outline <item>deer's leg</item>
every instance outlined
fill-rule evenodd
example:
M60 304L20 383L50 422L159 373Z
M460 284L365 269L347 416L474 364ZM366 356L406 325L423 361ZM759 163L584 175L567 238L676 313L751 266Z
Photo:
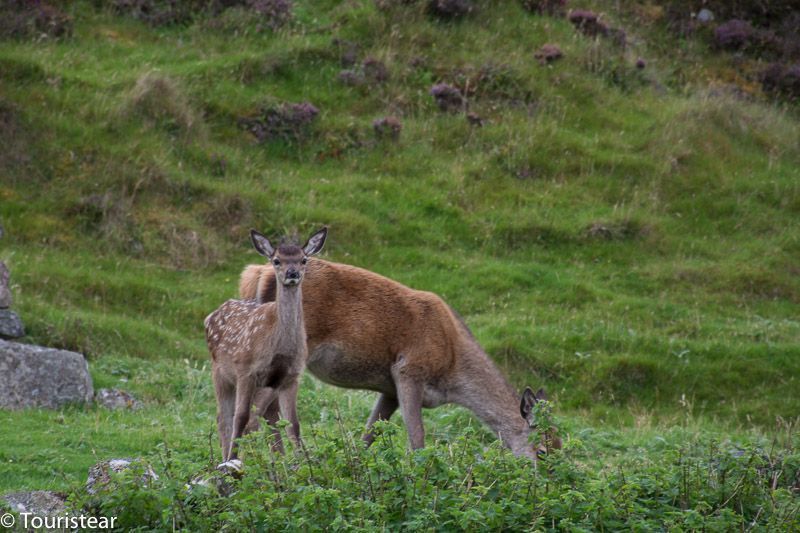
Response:
M279 453L283 453L284 451L281 434L277 424L280 419L279 401L275 395L273 395L269 404L265 406L262 412L262 415L266 420L271 429L273 438L272 451Z
M297 414L297 397L299 385L299 379L294 381L289 385L280 391L278 396L281 414L291 423L287 428L287 433L289 437L295 445L300 445L300 427L299 418Z
M254 395L253 404L254 404L255 416L251 416L244 431L245 435L259 430L261 426L260 421L261 418L266 418L265 414L270 404L275 400L275 393L274 389L267 387L258 387Z
M241 437L248 422L255 388L253 381L248 378L237 379L236 390L236 396L235 413L233 417L233 425L230 444L230 451L228 459L236 459L236 439Z
M411 449L424 448L424 428L422 420L422 410L424 387L416 372L406 364L405 358L401 356L397 363L392 366L392 373L397 391L400 409L407 429Z
M277 400L277 392L274 388L268 387L263 387L258 389L253 402L255 406L255 416L251 416L247 426L245 430L245 434L259 429L258 419L264 418L270 427L273 438L272 450L276 452L283 453L283 447L281 435L277 425L280 417L279 408L279 403Z
M373 425L379 420L388 420L397 409L399 405L397 398L386 395L388 394L380 393L366 425L366 429L362 439L368 447L374 440L374 435L372 429Z
M218 431L223 459L223 461L227 461L230 448L230 438L232 431L232 424L234 416L235 404L235 390L232 384L225 381L214 372L213 378L217 403L217 417Z

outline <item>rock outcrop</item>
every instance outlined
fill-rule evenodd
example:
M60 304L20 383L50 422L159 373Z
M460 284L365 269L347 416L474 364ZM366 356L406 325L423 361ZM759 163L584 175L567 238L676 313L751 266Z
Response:
M13 339L25 336L24 327L20 318L17 314L9 309L12 303L12 296L10 288L10 273L4 262L0 261L0 339Z
M0 309L6 309L11 307L12 301L12 297L9 286L10 280L10 273L7 267L3 261L0 261Z
M79 353L0 340L0 408L9 409L18 409L32 407L57 408L70 403L91 403L93 396L93 386L86 359Z
M21 513L31 513L36 516L55 516L64 514L67 510L66 501L66 497L64 494L50 491L29 491L25 492L19 492L7 493L1 497L11 508L14 512Z
M123 390L102 388L95 393L95 402L100 405L109 409L125 409L136 410L141 407L141 403L131 394Z
M149 465L137 459L111 459L96 464L89 469L86 485L86 489L89 494L96 494L99 492L113 489L112 475L121 473L132 468L139 468L142 472L140 479L142 484L146 484L152 481L158 480L158 476Z
M15 339L24 336L24 327L20 318L16 313L8 309L0 309L0 339Z

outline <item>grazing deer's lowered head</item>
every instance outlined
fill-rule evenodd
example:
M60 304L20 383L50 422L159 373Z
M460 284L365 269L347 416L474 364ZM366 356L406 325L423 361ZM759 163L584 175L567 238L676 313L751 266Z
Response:
M212 374L218 406L218 427L224 461L235 458L235 440L242 435L249 419L250 410L257 388L261 399L273 405L272 410L263 414L271 421L278 421L278 409L290 422L289 435L294 441L299 441L299 422L296 412L296 394L299 377L305 364L307 349L301 285L305 272L308 257L320 253L327 235L327 227L312 235L303 247L284 243L275 248L266 237L255 230L251 230L251 240L257 251L269 259L277 282L275 301L262 304L251 300L229 300L208 316L205 322L207 343L212 356Z
M562 449L562 441L558 436L555 428L551 426L549 418L549 409L546 413L538 412L545 415L543 420L538 420L535 407L542 402L548 402L547 396L544 389L540 389L535 393L527 386L522 395L520 403L520 413L526 421L531 429L540 433L542 439L536 452L538 458L543 458L549 450Z

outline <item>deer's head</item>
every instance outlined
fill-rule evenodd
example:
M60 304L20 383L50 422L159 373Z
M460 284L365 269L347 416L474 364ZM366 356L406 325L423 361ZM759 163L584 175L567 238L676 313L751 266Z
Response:
M527 386L521 397L520 412L523 417L531 428L539 433L542 437L540 442L534 445L536 456L540 459L544 458L549 450L554 449L561 449L562 445L562 440L558 437L556 428L552 426L549 415L549 408L541 402L547 402L547 397L544 390L540 389L535 393Z
M319 253L323 248L327 234L327 226L311 235L305 245L301 247L297 245L282 243L275 248L266 237L255 230L251 230L251 240L257 252L268 259L274 268L277 282L286 287L299 286L304 276L308 258Z

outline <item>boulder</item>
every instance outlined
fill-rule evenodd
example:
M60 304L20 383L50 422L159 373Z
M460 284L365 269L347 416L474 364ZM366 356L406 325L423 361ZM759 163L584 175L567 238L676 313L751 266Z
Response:
M188 491L192 492L199 488L206 489L215 489L219 495L226 497L231 496L236 490L237 485L234 480L241 480L244 474L243 465L241 461L237 459L233 459L218 465L214 471L202 473L194 477L186 486Z
M67 510L65 494L49 491L29 491L27 492L17 492L4 494L2 498L11 508L11 510L17 513L31 513L38 517L63 515Z
M0 309L6 309L10 307L12 303L12 297L9 286L10 274L8 269L4 262L0 261Z
M140 469L142 473L139 480L143 485L158 480L158 476L149 465L138 459L127 459L113 459L100 462L90 467L86 484L86 489L89 494L96 494L101 491L106 490L113 490L112 477L113 474L118 474L135 467Z
M225 475L229 475L234 477L238 479L242 477L243 473L243 464L241 460L237 459L232 459L219 464L216 468L217 471Z
M17 409L31 407L57 408L69 403L88 403L92 401L93 387L86 360L82 354L68 351L23 344L0 340L0 408L9 409Z
M141 403L129 393L125 391L117 389L108 389L104 388L98 390L95 394L95 402L109 409L127 409L136 410L141 407Z
M0 339L13 339L25 336L24 327L20 318L16 313L7 309L0 309Z

